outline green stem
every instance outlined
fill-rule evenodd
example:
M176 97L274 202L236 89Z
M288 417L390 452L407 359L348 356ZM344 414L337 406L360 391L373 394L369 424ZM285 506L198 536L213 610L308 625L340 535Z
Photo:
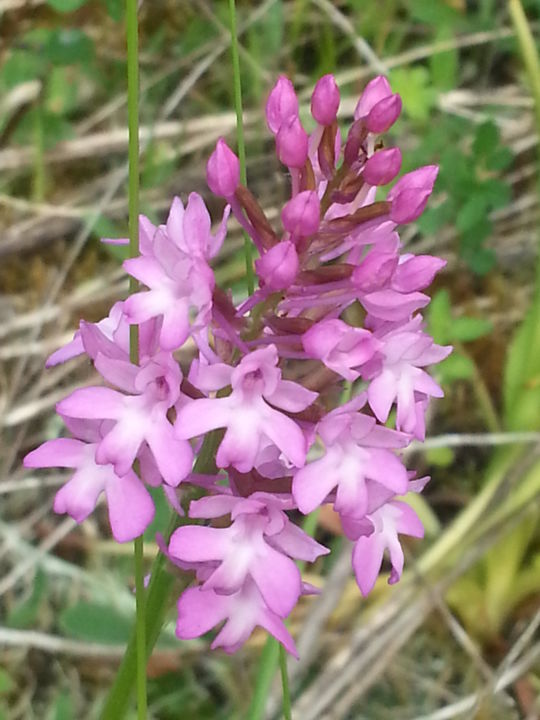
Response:
M240 165L241 181L243 185L247 185L247 178L245 148L243 126L243 114L241 80L238 44L235 0L229 0L230 29L231 35L231 49L233 69L234 101L235 99L237 143ZM249 295L253 294L254 288L254 278L252 254L252 245L250 240L246 235L244 238L244 248L246 268L246 282Z
M174 583L174 577L167 571L165 554L159 552L151 566L150 581L146 594L145 615L145 659L149 657L158 639L164 620ZM119 669L101 714L100 720L122 720L129 708L132 691L137 678L137 633L135 629L131 636ZM223 435L222 431L215 431L206 437L194 467L194 472L204 474L216 472L215 453ZM183 518L174 513L171 518L165 537L166 544L175 529L187 522L191 522L187 516Z
M32 193L34 201L38 203L43 202L45 195L46 177L43 117L42 94L41 92L35 105L34 128L34 141L35 145L34 168Z
M138 0L126 0L127 75L128 93L129 165L129 249L131 258L139 256L139 83L139 68L138 53L139 49L138 24ZM137 711L138 720L145 720L147 716L147 704L146 665L147 661L146 644L144 569L144 554L143 537L139 536L134 542L135 585L136 601L136 665ZM139 327L131 324L129 337L130 351L130 361L135 365L139 365ZM130 294L139 290L136 279L130 278Z
M145 720L147 713L146 668L146 637L145 614L144 559L144 550L143 537L139 536L134 542L135 576L136 600L136 626L137 648L137 712L138 720Z
M533 96L538 138L539 163L540 161L540 59L529 23L520 0L509 0L508 8L516 33L523 61L528 77L531 90ZM537 257L537 272L534 302L540 308L540 251ZM540 175L538 181L540 193Z
M281 674L282 688L282 698L283 716L285 720L292 720L292 715L291 702L288 678L287 661L287 654L283 645L279 644L279 661Z
M264 718L268 695L279 664L280 664L281 656L280 644L272 636L268 636L259 661L255 687L251 703L248 711L247 720L261 720ZM317 527L319 515L319 509L306 516L301 527L307 535L314 536ZM305 562L297 562L298 566L301 572L305 566ZM283 684L284 702L284 713L285 711L285 693L288 692L288 681L286 690ZM283 665L282 667L282 684L283 682Z
M255 687L249 710L248 709L247 720L260 720L264 717L267 700L279 661L279 643L272 636L268 636L260 657Z

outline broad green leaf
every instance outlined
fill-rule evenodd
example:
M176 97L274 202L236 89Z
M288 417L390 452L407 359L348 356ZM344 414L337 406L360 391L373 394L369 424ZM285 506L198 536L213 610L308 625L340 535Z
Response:
M11 676L7 671L0 667L0 695L4 695L10 693L14 688L15 684Z
M460 21L461 17L458 11L442 0L409 0L409 7L412 18L421 22L439 27L444 27L451 26Z
M73 72L73 68L59 67L54 67L49 74L44 101L45 110L56 115L65 116L77 108L78 102L77 84L74 80Z
M47 592L47 582L45 574L39 569L35 575L32 591L30 595L27 599L11 608L7 616L7 625L14 628L27 628L36 624L37 620Z
M47 0L47 4L54 9L59 12L66 13L73 12L81 7L86 4L87 0Z
M434 295L428 308L428 314L429 330L436 343L441 344L445 344L449 342L450 338L450 328L453 321L452 318L450 298L449 294L447 290L440 290Z
M503 395L505 418L508 427L513 429L534 430L540 429L540 301L536 300L528 311L522 323L512 341L507 354L503 384ZM534 407L537 402L536 412Z
M487 158L485 164L487 169L491 171L501 171L507 169L512 164L514 156L510 148L505 146L501 146Z
M506 534L487 554L485 560L486 583L485 587L486 603L486 609L491 621L492 627L496 630L500 629L507 616L512 611L513 601L513 589L528 547L537 525L537 512L534 512L527 517L522 519L517 527L512 531Z
M438 448L429 448L425 453L425 459L428 464L440 467L449 467L454 461L455 457L455 453L452 448L446 447L442 447Z
M496 125L492 120L488 120L477 127L473 144L472 149L474 156L478 159L486 158L495 151L499 144L500 138L498 129Z
M0 69L0 80L8 90L22 83L40 78L44 72L44 67L43 60L38 54L22 50L14 50L8 57Z
M484 226L476 226L475 231L468 235L462 237L461 256L474 273L481 275L485 275L496 265L496 257L495 253L492 249L484 247L478 244L482 237L481 232Z
M76 711L73 700L69 692L64 691L59 693L59 694L53 702L53 705L50 711L48 720L73 720L76 716Z
M92 230L92 235L100 241L104 238L117 238L119 239L126 238L128 233L127 228L122 228L120 225L104 215L100 215L97 219L93 221ZM100 243L103 249L120 262L121 262L129 257L129 246L125 244ZM88 218L89 222L92 219Z
M469 199L460 209L457 215L456 222L456 227L460 232L464 232L479 225L486 219L487 213L487 207L484 199L475 195Z
M468 342L473 341L492 332L493 328L493 324L489 321L481 318L462 316L454 319L451 326L451 331L450 340L457 340L463 342Z
M152 522L144 532L144 540L148 542L154 541L157 532L164 534L167 528L170 516L170 506L161 487L155 488L150 487L148 488L154 502L155 512L154 518Z
M123 19L124 13L124 8L125 4L124 0L102 0L105 6L108 14L114 21L119 22Z
M445 92L456 87L459 67L459 58L457 49L453 48L447 52L433 54L429 59L432 80L434 85L441 90ZM449 26L441 26L435 37L435 42L443 42L452 38L453 33Z
M43 48L43 54L53 65L57 66L62 65L87 64L93 59L95 50L93 40L81 30L73 28L67 29L56 29L50 31L46 42Z
M456 380L460 380L471 379L474 375L474 364L472 360L454 351L449 357L444 360L437 366L436 371L437 376L440 377L443 384L452 382Z
M399 68L392 71L390 79L393 90L402 96L404 111L411 119L419 121L425 121L428 117L435 103L437 95L437 91L430 83L429 72L422 66L410 68Z
M59 617L59 625L63 632L68 636L91 642L108 644L125 643L129 638L133 623L131 618L124 615L111 606L84 601L80 601L74 605L63 610Z

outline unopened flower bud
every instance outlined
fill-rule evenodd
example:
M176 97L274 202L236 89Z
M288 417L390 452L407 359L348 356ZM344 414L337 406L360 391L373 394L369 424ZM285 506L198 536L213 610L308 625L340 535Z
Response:
M390 219L397 224L402 224L414 221L422 214L428 199L432 192L434 183L438 173L438 166L433 165L422 167L403 176L390 191L386 199L391 202Z
M301 123L298 117L291 117L282 124L276 137L276 146L278 157L283 164L291 168L302 168L305 164L308 157L308 136Z
M292 236L301 237L305 237L313 234L318 231L320 220L320 202L317 193L313 191L303 191L291 199L284 207L281 214L282 223L286 231L290 232Z
M387 79L383 76L378 76L367 84L358 102L354 112L354 121L366 117L374 106L382 100L392 95L392 91Z
M268 98L266 106L266 112L267 124L270 130L274 135L278 133L283 123L291 118L298 116L298 100L291 81L286 77L282 75L278 79Z
M401 112L402 106L402 102L401 98L398 94L394 94L378 102L370 111L366 119L366 126L370 132L379 134L385 132L395 123Z
M297 274L299 269L299 262L295 246L290 240L281 242L270 249L259 259L255 263L256 269L259 276L265 286L273 290L282 290L290 286Z
M399 148L395 147L378 151L371 157L367 161L363 170L363 177L366 182L373 186L381 186L390 183L396 176L401 168L402 158Z
M222 197L229 198L233 196L240 182L240 165L238 157L233 152L221 137L217 142L215 149L208 160L206 169L207 183L211 191L217 196Z
M327 126L331 125L336 119L340 101L340 93L333 75L327 74L319 79L315 86L311 100L311 111L314 118L320 125Z

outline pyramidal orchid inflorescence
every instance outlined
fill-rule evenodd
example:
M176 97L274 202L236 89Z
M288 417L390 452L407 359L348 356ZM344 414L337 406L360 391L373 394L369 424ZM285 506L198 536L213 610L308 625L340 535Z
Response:
M73 476L56 495L54 509L81 522L91 513L104 490L114 539L122 543L141 535L153 519L154 507L148 487L161 487L178 513L184 498L188 515L162 548L173 565L195 574L195 581L178 600L177 635L191 639L221 625L213 644L233 653L258 625L268 630L294 655L297 649L283 622L302 595L318 591L302 580L296 560L311 562L330 551L303 532L293 520L329 502L339 514L345 535L353 542L352 565L361 592L366 595L372 590L387 552L391 567L389 583L398 582L404 566L400 535L422 537L423 528L406 495L421 491L428 478L417 479L404 465L401 453L413 439L423 440L428 400L443 393L425 368L446 358L452 348L437 346L426 332L421 313L430 301L424 291L444 264L439 258L403 252L397 226L416 220L424 209L436 179L437 167L427 165L401 177L382 200L376 200L377 188L393 182L401 168L400 149L383 147L381 137L399 117L402 102L383 76L370 81L359 99L348 134L342 136L337 120L340 94L332 75L319 79L310 100L315 127L309 135L300 120L298 100L290 80L280 76L267 101L266 114L278 157L291 175L291 196L281 210L281 228L271 225L254 195L241 183L239 159L221 138L206 165L209 189L227 203L215 234L203 199L193 192L185 205L175 197L166 223L156 227L143 216L140 226L140 255L123 263L127 273L140 282L140 291L113 306L109 316L96 324L82 322L72 342L51 356L49 366L86 352L106 384L77 390L56 406L71 436L46 442L24 458L26 467L73 467ZM257 246L258 289L241 303L216 285L211 263L223 244L230 211ZM139 364L129 362L129 325L139 325ZM213 440L217 449L208 468L195 472L194 460ZM175 353L189 341L196 351L190 366L182 367ZM345 386L350 399L342 404Z

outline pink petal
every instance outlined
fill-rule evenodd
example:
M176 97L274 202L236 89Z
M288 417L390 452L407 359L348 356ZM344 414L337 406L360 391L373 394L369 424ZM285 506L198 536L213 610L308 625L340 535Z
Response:
M142 534L151 522L155 513L153 500L141 481L132 471L121 477L115 476L108 481L105 488L109 512L109 517L112 533L116 541L120 543L130 541Z
M324 457L309 464L295 473L292 486L292 493L299 510L304 514L310 513L322 504L328 495L338 483L339 479L336 473L336 456L327 453Z
M187 302L179 299L169 306L163 313L163 323L160 336L160 343L163 350L174 350L182 346L188 337L190 332L189 313Z
M124 396L120 393L111 389L103 387L89 387L76 390L70 395L57 404L56 409L59 414L77 418L100 419L115 419L124 411Z
M203 590L198 587L185 590L180 597L177 604L178 616L176 627L176 636L182 639L193 639L206 633L227 617L230 603L229 596L219 595L212 590Z
M65 362L84 353L84 347L78 330L73 339L65 345L54 352L48 357L45 363L46 368L52 367Z
M203 562L223 559L228 551L228 542L229 534L223 529L199 526L183 526L174 531L171 537L169 545L169 552L173 557L190 562Z
M297 467L302 467L305 462L307 451L307 444L306 439L302 431L295 421L291 419L279 412L268 407L262 419L262 427L266 435L278 447L291 463Z
M369 404L379 421L384 423L388 418L393 403L396 396L396 382L393 373L387 370L384 370L379 376L372 380L368 388L368 400Z
M384 541L380 534L375 533L368 537L360 537L355 543L352 556L352 561L357 583L363 595L367 596L374 586L382 564L384 549Z
M229 423L231 412L230 402L228 398L220 399L198 399L188 403L179 410L175 425L175 433L178 438L183 439L187 439L198 436L217 428L227 426Z
M95 508L99 496L105 487L107 479L107 473L102 471L94 472L86 468L76 472L73 476L56 494L53 506L54 511L59 514L68 513L76 522L80 523L88 517Z
M79 466L85 457L86 444L78 440L66 438L60 438L47 441L37 448L26 455L23 461L24 466L28 468L59 467L66 467L75 468Z
M188 441L180 440L175 437L173 428L165 417L160 421L155 421L149 425L145 437L155 459L158 468L166 483L175 487L189 474L192 468L193 456L193 451Z
M265 395L265 397L271 404L289 412L301 412L314 402L318 396L318 393L311 391L297 383L291 381L281 380L278 384L276 390L270 395Z
M266 554L258 556L257 561L252 563L250 568L251 575L269 608L281 617L286 617L295 605L301 593L301 578L299 570L293 561L266 545Z

